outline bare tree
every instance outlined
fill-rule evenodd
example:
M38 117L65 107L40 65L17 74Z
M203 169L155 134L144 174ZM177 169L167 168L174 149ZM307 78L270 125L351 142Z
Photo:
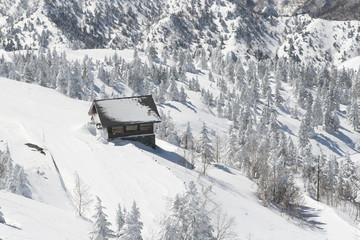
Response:
M235 226L235 220L234 218L229 216L225 213L223 213L221 209L218 209L215 213L214 220L214 224L213 224L215 232L215 236L217 240L234 240L239 239L237 234L233 229Z
M92 201L92 196L90 193L90 187L84 183L80 177L77 172L74 173L75 181L75 186L73 190L73 200L76 206L79 216L83 217L83 215L86 211L93 200Z

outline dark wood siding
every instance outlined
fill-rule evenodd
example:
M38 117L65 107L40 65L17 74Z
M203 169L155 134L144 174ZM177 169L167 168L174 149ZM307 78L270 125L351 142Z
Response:
M141 124L134 124L122 126L113 126L108 128L108 134L109 138L123 137L139 135L144 134L152 134L153 132L153 123L143 123Z
M144 124L140 124L139 126L139 130L141 131L148 132L153 132L153 123L148 123Z

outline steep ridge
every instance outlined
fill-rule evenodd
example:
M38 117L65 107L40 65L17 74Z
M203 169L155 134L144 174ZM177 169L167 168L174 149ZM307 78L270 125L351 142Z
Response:
M358 32L359 25L355 17L340 17L348 12L351 16L350 8L356 13L356 2L348 1L340 7L338 2L325 3L321 2L301 1L296 2L278 1L271 2L261 1L252 3L239 1L215 1L209 0L196 2L188 0L146 1L139 0L130 2L125 0L111 1L62 1L41 0L22 3L20 8L12 10L2 16L0 36L2 47L7 51L27 49L54 48L107 48L120 49L136 47L145 50L150 47L155 47L159 53L165 52L172 54L175 49L189 49L193 52L202 49L220 48L226 51L233 51L244 58L254 58L259 59L275 57L280 54L294 59L336 63L347 60L356 55L360 39ZM9 3L2 2L0 9L6 9ZM316 17L333 20L340 20L343 22L320 20ZM345 44L350 47L343 49L338 49Z

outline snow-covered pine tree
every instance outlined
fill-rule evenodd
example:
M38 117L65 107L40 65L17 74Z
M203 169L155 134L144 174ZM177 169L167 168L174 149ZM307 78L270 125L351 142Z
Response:
M170 79L170 84L166 92L167 94L166 99L169 101L179 101L180 99L180 92L179 92L177 84L175 80L174 79Z
M214 150L212 146L211 145L211 141L209 137L209 131L204 121L203 124L200 134L201 134L199 141L199 146L198 144L199 150L198 148L199 156L202 166L202 174L206 175L206 171L208 167L214 159Z
M260 198L267 204L271 203L282 207L287 210L289 214L294 213L299 204L301 200L301 196L299 187L297 187L294 180L293 173L283 166L282 156L278 157L276 154L276 150L272 150L267 161L267 164L264 165L260 173L259 184L259 190Z
M152 62L158 62L159 60L158 53L155 47L151 44L145 49L145 52L148 59L150 66L154 63Z
M211 82L215 82L215 80L211 71L211 69L208 74L208 80Z
M210 64L212 71L217 74L221 74L224 69L224 66L223 55L221 51L220 47L219 47L212 49L211 53Z
M219 163L220 162L222 158L223 148L224 144L222 143L222 139L217 131L216 133L213 140L213 145L212 143L214 150L214 158L215 162Z
M93 217L95 220L93 224L93 229L91 233L90 231L90 236L91 240L107 240L111 238L115 237L114 231L110 229L111 224L107 219L107 215L102 211L105 209L102 205L101 199L97 196L97 202L95 208L95 214Z
M333 109L332 110L331 103L329 102L327 102L325 106L323 118L323 127L325 131L330 132L335 132L339 129L340 125L340 121L337 112L337 110Z
M16 194L31 198L32 194L30 189L28 180L23 168L19 165L13 163L9 149L7 145L5 145L4 150L0 152L0 189L4 189Z
M116 236L119 237L120 237L121 231L125 223L126 211L126 209L124 208L122 209L120 204L118 204L118 210L117 208L115 223L116 221Z
M69 77L70 79L69 72L69 68L68 70L65 66L61 66L59 72L59 73L56 78L56 90L65 95L68 95L68 91Z
M196 52L195 59L196 63L198 64L200 68L205 70L206 69L208 68L208 60L206 55L206 51L201 47L201 44L200 46L197 50Z
M161 58L162 64L167 65L167 62L169 58L169 51L167 47L165 46L162 51L161 54Z
M312 125L312 120L309 111L307 111L302 120L301 121L301 122L298 135L299 141L299 148L303 148L307 145L309 144L309 138L311 138L313 136L314 132Z
M3 151L0 151L0 189L6 189L6 188L11 177L11 176L13 169L13 163L11 158L9 149L7 145L8 144L6 144Z
M225 64L224 74L228 82L234 83L235 81L235 65L236 63L235 58L236 58L234 53L233 52L229 52L226 56L224 64Z
M140 220L140 213L135 201L134 200L131 211L126 214L125 223L120 233L120 235L119 240L143 240L141 232L143 227L143 223Z
M83 86L84 82L83 84L81 73L81 66L79 62L77 60L71 68L71 74L69 79L68 92L70 98L83 99L84 99Z
M266 69L264 73L264 75L261 79L261 96L262 98L266 98L267 96L267 92L270 91L271 93L270 81L269 76L270 78L269 73L270 72Z
M172 205L170 214L165 218L163 223L161 232L159 240L189 239L194 240L215 240L213 234L213 230L208 213L205 202L202 197L198 192L195 183L192 181L188 183L186 192L184 194L180 194L176 196Z
M34 64L30 62L31 63L27 63L24 70L22 75L21 76L22 81L29 83L33 83L35 80L35 72L34 68L35 68Z
M49 73L49 68L48 63L45 58L44 55L45 54L39 53L39 55L37 59L36 66L35 76L36 82L40 85L45 87L49 87L50 84L49 83L50 78Z
M236 135L235 130L231 125L230 128L228 132L228 136L227 137L225 150L226 152L226 164L231 165L229 166L234 166L235 163L234 158L236 153L238 149L237 150L238 145L233 143L236 143L238 140Z
M86 55L84 59L83 60L81 67L82 67L82 74L83 90L85 99L89 100L93 100L94 98L94 76L92 72L92 62L90 58ZM113 86L113 80L110 84L110 86Z
M187 50L185 53L185 59L184 66L183 66L186 72L196 73L196 69L194 63L192 55L190 52L190 51Z
M234 69L235 79L235 83L236 85L239 89L243 87L245 83L244 81L245 77L245 71L243 67L243 63L241 61L239 57L236 63Z
M189 90L196 91L194 92L198 92L200 91L200 87L199 82L197 77L195 78L190 79L188 84Z
M313 123L314 127L321 126L323 122L323 111L322 106L321 99L318 93L317 96L314 101L312 107L312 115Z
M326 201L327 204L334 205L335 201L336 201L335 196L336 198L336 191L338 187L339 171L339 165L337 160L335 156L331 156L324 160L324 165L321 169L321 173L320 186L322 198L322 201Z
M12 172L11 177L9 180L7 188L9 190L13 193L24 196L24 197L31 198L32 194L30 189L29 186L30 184L24 171L23 167L17 164L15 164Z
M355 200L358 194L358 184L359 180L356 173L356 167L354 162L350 157L349 153L347 153L345 157L340 161L339 172L338 194L340 198L347 201L351 201Z
M194 147L194 140L191 127L190 122L188 122L187 125L185 132L181 135L181 143L183 148L188 150L192 150Z
M352 126L354 130L358 130L360 126L360 116L359 105L356 98L352 98L351 102L348 107L347 110L347 114L346 116L348 121Z
M178 135L175 129L174 123L170 115L170 111L166 116L160 109L159 113L162 120L162 122L158 124L155 125L155 131L158 137L159 138L169 142L172 144L179 146L180 140Z
M283 101L283 99L280 93L281 87L282 89L281 85L281 81L277 78L276 80L275 91L275 105L279 107Z

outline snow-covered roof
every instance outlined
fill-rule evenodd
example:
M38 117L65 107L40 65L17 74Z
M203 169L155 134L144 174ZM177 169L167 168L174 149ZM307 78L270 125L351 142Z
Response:
M108 99L98 100L94 100L91 106L89 112L89 116L97 113L100 119L101 124L103 127L143 123L160 122L161 120L155 104L153 99L151 95L147 95L145 96L141 96L121 98Z

